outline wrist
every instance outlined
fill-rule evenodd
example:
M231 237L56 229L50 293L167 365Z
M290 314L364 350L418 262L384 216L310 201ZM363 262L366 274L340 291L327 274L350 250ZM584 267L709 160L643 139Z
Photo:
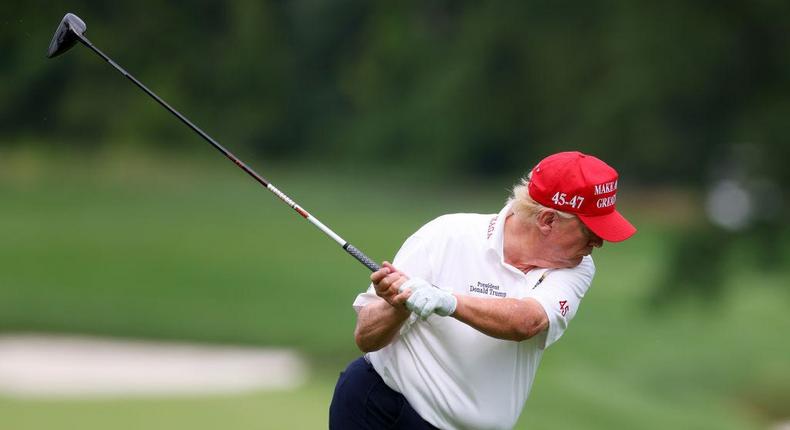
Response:
M449 293L452 298L453 304L452 309L448 316L453 317L457 314L459 306L460 306L460 296L455 293Z
M457 308L458 301L454 293L447 291L442 291L443 296L439 305L434 312L441 316L452 316L455 312Z
M396 315L404 319L404 320L408 318L411 312L407 307L405 301L403 302L387 302L390 306L391 311Z

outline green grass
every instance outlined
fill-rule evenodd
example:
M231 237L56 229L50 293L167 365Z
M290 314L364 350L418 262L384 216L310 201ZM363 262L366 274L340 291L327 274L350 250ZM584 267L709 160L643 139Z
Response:
M332 242L224 160L214 158L184 160L117 153L87 159L19 152L0 154L0 330L70 332L121 336L287 346L304 351L315 368L308 385L293 391L210 398L55 402L0 399L0 427L18 429L97 428L323 428L336 373L357 354L352 339L354 316L350 304L367 283L367 271ZM760 273L755 268L732 266L723 297L671 300L672 306L658 311L647 305L666 263L666 241L674 227L649 211L627 210L641 230L633 240L596 251L598 271L593 287L565 337L547 352L518 428L754 429L790 417L790 344L782 339L790 331L788 273ZM389 259L405 237L429 219L449 211L497 212L511 181L471 185L467 183L434 183L416 173L376 172L358 167L335 172L324 168L271 168L262 164L259 170L307 209L376 260Z
M137 429L307 429L327 428L327 414L333 381L325 378L314 378L310 383L296 391L279 391L224 397L166 399L86 401L25 401L0 399L0 415L2 419L2 428L18 430L61 429L112 429L116 430Z

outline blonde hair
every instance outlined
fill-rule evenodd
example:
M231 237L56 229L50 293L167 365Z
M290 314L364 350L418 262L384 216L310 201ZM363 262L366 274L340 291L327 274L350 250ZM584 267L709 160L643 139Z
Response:
M513 188L507 203L512 204L511 209L519 219L525 222L534 222L539 214L546 211L551 211L556 213L562 218L569 219L574 217L575 215L544 206L533 199L529 194L528 187L531 177L531 172L526 176L522 178Z

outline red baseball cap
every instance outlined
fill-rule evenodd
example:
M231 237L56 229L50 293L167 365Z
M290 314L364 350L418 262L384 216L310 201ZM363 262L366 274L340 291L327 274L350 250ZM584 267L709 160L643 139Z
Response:
M615 169L596 157L575 151L553 154L540 161L533 169L528 187L529 195L536 201L544 206L577 215L587 228L604 240L611 242L618 242L626 240L636 232L636 228L615 209L616 195L618 183L618 174Z

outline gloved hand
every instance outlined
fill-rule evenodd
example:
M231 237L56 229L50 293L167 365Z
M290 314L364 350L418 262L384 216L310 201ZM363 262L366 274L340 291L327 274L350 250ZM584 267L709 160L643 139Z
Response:
M435 287L420 278L411 278L400 286L399 292L403 292L406 289L411 289L411 294L406 303L406 307L424 320L432 313L442 316L449 316L455 311L457 304L457 300L453 294Z

